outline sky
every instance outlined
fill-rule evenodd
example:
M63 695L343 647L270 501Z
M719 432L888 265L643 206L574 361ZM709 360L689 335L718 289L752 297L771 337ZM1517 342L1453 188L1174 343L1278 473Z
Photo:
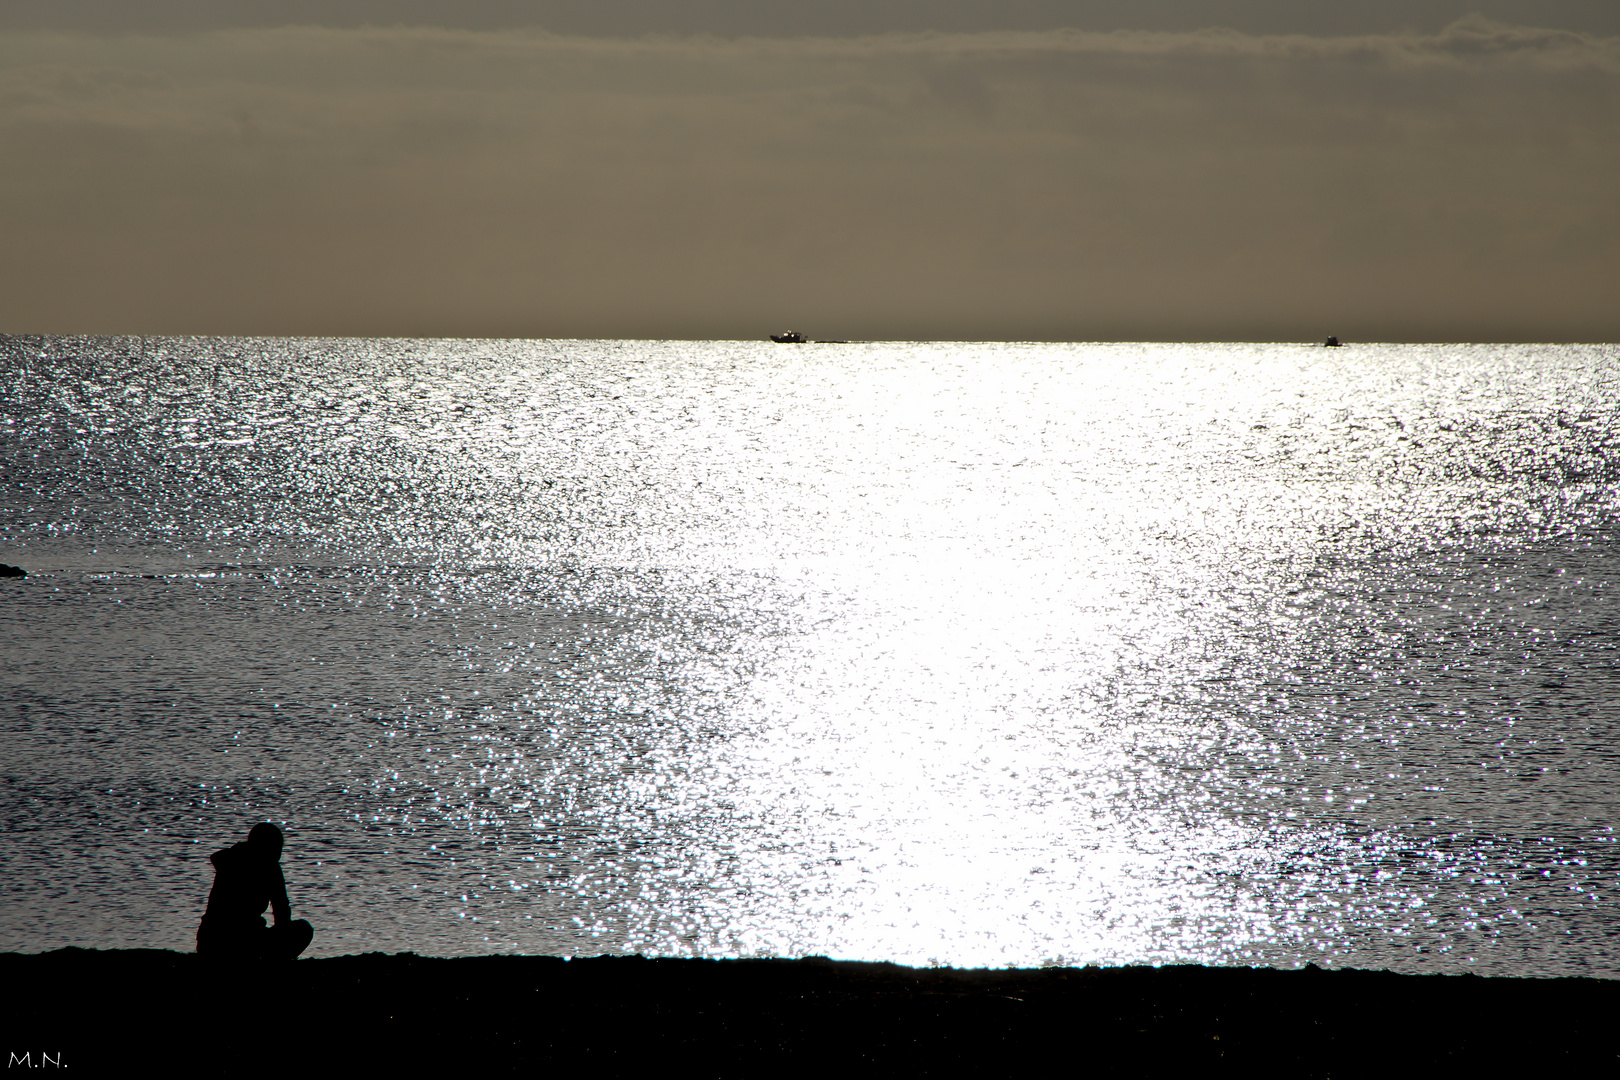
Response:
M323 0L7 1L0 20L0 332L753 339L791 327L820 338L993 340L1620 340L1620 5L1608 0L1132 0L823 0L790 4L733 0Z

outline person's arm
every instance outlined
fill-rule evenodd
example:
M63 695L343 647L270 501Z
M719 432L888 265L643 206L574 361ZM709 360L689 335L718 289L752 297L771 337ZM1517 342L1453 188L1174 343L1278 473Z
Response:
M279 925L291 922L290 908L283 871L278 861L272 868L271 885L271 905L275 924Z

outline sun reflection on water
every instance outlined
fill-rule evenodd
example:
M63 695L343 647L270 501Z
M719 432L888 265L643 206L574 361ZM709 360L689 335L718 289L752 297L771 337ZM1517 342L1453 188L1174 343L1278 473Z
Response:
M1615 505L1613 356L1589 350L1239 346L856 345L796 350L740 343L219 342L87 343L36 356L10 340L19 405L7 533L54 592L20 593L5 622L18 775L7 818L38 829L19 849L16 880L46 882L54 851L95 820L147 837L117 879L170 893L195 887L144 871L265 813L289 822L289 867L327 949L803 955L965 964L1209 961L1573 973L1610 963L1615 678L1604 599ZM52 939L107 943L68 910ZM179 911L152 931L184 940L190 916ZM4 943L27 946L40 931L6 923ZM48 649L27 628L47 617L57 631Z

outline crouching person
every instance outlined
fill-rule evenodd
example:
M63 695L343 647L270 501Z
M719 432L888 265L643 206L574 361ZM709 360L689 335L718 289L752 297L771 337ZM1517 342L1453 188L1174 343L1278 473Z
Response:
M290 960L302 953L312 940L313 928L307 920L292 921L285 882L279 860L283 849L283 834L274 824L264 823L252 827L247 840L211 855L215 877L204 916L197 932L197 953L216 958L246 960ZM273 910L274 926L267 927L262 916L267 907Z

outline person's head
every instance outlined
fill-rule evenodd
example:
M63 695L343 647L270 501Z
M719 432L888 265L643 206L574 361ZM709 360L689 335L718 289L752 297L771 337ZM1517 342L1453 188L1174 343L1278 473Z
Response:
M273 859L279 859L284 843L282 831L272 823L261 823L251 829L247 840L250 846L261 851Z

